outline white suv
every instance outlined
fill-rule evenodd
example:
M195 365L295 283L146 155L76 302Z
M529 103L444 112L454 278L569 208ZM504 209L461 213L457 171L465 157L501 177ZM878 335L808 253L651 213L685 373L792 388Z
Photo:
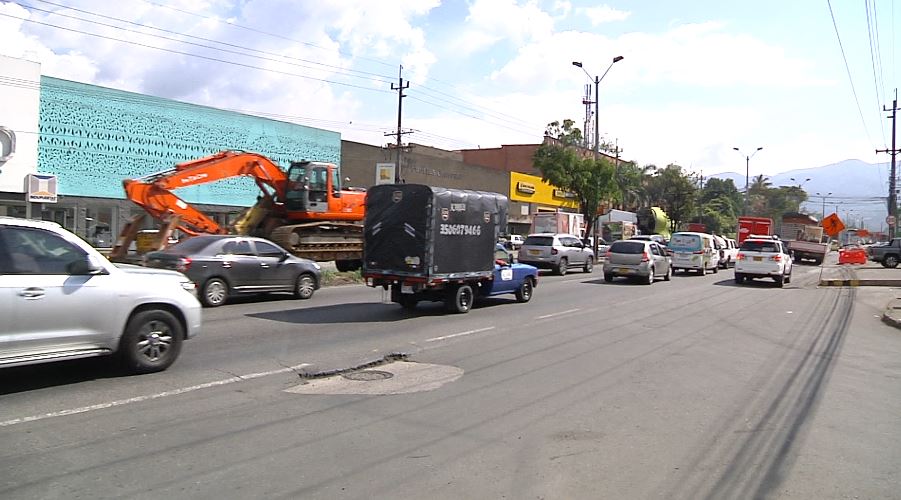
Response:
M772 278L776 283L781 288L785 282L790 284L793 264L792 259L782 241L774 237L754 236L743 241L736 257L735 266L735 282L740 285L745 279L762 278Z
M166 370L178 357L183 340L196 335L201 327L201 307L195 295L195 284L178 272L130 266L116 267L84 241L52 222L0 217L0 319L0 367L6 367L115 354L129 372L144 373Z

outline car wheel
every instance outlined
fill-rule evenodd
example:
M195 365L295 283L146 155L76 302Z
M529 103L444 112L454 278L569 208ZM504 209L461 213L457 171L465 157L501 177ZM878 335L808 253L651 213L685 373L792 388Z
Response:
M184 336L183 327L177 318L170 312L163 310L146 310L136 314L129 320L125 332L120 341L118 355L125 369L132 373L148 373L162 371L169 367L178 357Z
M718 265L714 266L713 267L713 273L716 274L718 273L719 267Z
M784 281L786 284L791 283L791 269L790 269L788 274L784 277Z
M558 275L563 276L565 275L568 269L568 262L566 258L561 258L558 263L556 271Z
M219 278L211 278L204 284L201 295L201 302L208 307L217 307L223 305L228 299L229 291L228 284L223 280Z
M472 306L474 298L473 289L468 285L460 285L449 290L445 300L446 307L450 312L459 313L468 313Z
M654 282L655 270L652 266L649 270L648 276L644 279L644 284L649 285L653 284Z
M605 282L609 283L613 282L614 278L615 277L611 274L604 273L604 278Z
M593 257L588 257L583 268L584 273L589 273L593 272L593 267L594 263L593 261Z
M295 298L305 300L311 298L315 291L315 280L311 274L304 273L297 278L294 291Z
M668 267L665 275L664 276L664 281L670 281L672 276L672 269Z
M899 258L893 255L887 255L883 261L883 265L888 268L896 268L899 263Z
M738 273L736 273L734 279L736 284L742 284L745 279L746 278L742 275Z
M784 277L780 275L773 278L775 282L777 287L782 288L784 284Z
M531 299L533 291L533 286L531 278L526 278L515 293L516 298L518 302L523 303L527 302Z

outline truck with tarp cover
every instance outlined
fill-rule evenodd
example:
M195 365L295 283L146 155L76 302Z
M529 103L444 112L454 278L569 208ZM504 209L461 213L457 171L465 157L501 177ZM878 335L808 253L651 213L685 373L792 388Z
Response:
M521 303L528 301L537 282L538 270L532 266L514 263L511 255L497 243L506 224L508 201L504 195L479 191L452 189L414 184L391 184L375 186L367 192L364 228L363 276L368 286L390 290L392 301L412 310L419 301L443 301L450 312L467 313L477 298L513 292Z

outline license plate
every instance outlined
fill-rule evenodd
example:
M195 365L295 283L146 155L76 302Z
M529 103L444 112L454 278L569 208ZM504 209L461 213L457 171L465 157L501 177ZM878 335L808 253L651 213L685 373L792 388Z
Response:
M758 256L756 257L754 257L754 261L762 261L762 257Z
M618 268L617 272L622 273L631 273L632 271L631 269L627 268Z
M410 285L402 285L401 289L401 293L406 294L413 294L414 292L413 287Z
M535 256L542 254L540 250L536 250L532 249L534 250L529 250L529 254Z

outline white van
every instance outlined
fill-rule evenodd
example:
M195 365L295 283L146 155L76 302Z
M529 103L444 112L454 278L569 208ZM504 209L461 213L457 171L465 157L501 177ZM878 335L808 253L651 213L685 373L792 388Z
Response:
M668 244L668 248L672 254L672 268L674 273L681 268L684 272L696 271L703 275L708 269L717 274L719 265L719 250L713 236L707 233L687 232L678 232L673 234Z

